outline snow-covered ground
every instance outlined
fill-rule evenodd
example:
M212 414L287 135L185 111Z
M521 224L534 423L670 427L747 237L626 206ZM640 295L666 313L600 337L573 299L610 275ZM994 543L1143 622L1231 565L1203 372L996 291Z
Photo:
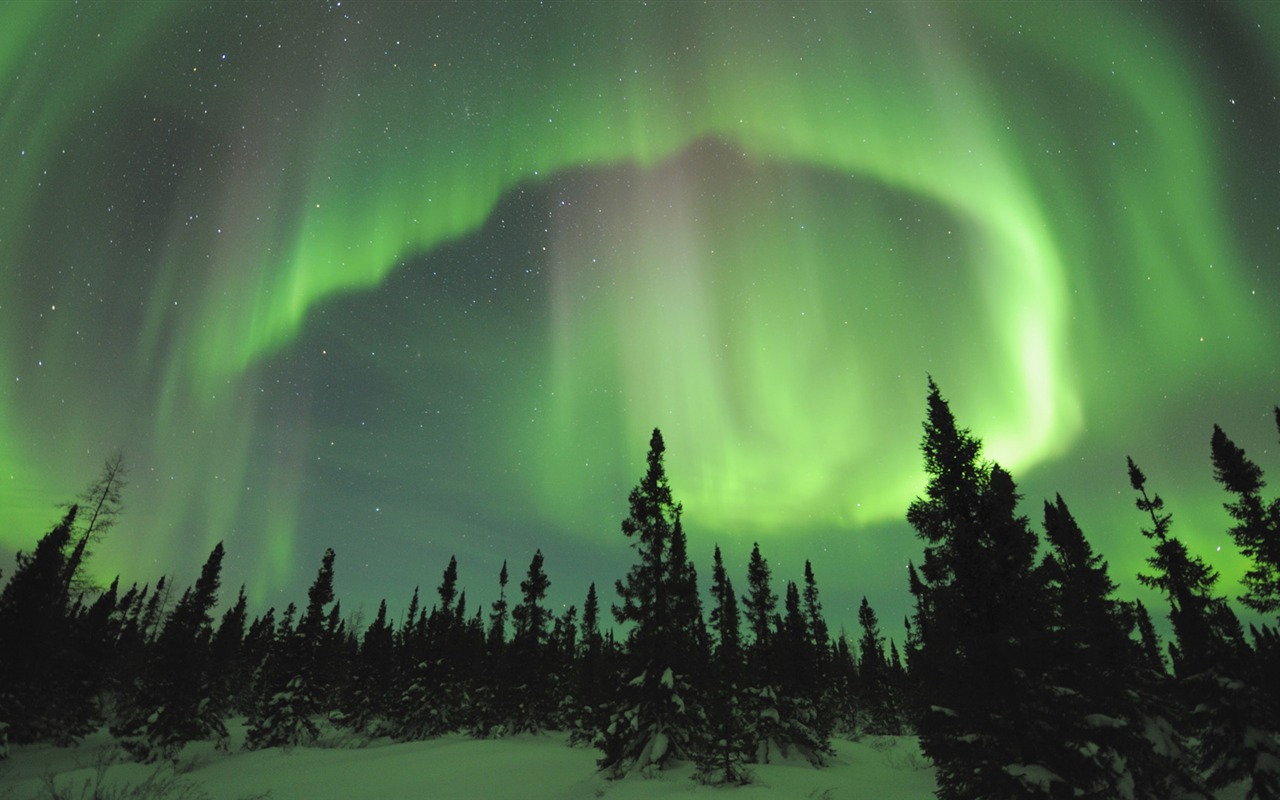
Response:
M87 738L76 749L41 745L12 748L9 760L0 763L0 799L15 800L50 796L50 780L58 788L55 797L92 798L98 786L102 796L228 800L265 796L277 800L351 800L355 798L415 798L483 800L519 800L591 798L667 798L692 794L746 800L757 798L872 798L902 800L933 797L933 772L921 756L914 737L867 738L859 742L834 741L837 756L829 768L815 769L801 762L754 766L757 784L740 789L714 789L692 781L692 765L669 770L652 777L609 781L595 771L596 749L568 746L561 735L526 735L494 740L476 740L457 735L403 745L381 740L368 742L332 731L311 748L246 752L237 748L244 734L236 728L229 753L216 752L211 744L194 744L182 751L176 769L131 763L105 732ZM150 780L150 790L129 792Z
M905 800L927 800L933 796L934 775L913 737L868 737L856 742L835 740L836 757L826 769L815 769L802 762L754 766L756 785L735 789L705 787L692 780L692 766L665 771L654 777L610 781L595 772L596 749L568 747L561 735L527 735L494 740L476 740L457 735L403 745L381 740L371 742L330 731L314 747L250 752L239 749L244 727L234 727L230 752L217 752L211 744L193 744L183 751L175 768L131 764L105 732L87 738L75 749L42 745L12 748L9 760L0 763L0 800L26 800L30 798L165 798L172 800L267 798L274 800L340 800L388 798L430 798L434 800L571 800L584 797L635 800L693 795L738 800L766 798ZM1219 795L1220 800L1237 800L1245 795L1241 785Z

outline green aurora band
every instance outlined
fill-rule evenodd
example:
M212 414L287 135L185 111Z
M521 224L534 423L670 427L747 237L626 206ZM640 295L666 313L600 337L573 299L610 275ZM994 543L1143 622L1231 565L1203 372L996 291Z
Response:
M325 363L399 347L417 361L373 368L372 390L403 398L479 362L465 441L481 453L440 492L513 508L512 519L606 546L654 424L667 435L673 483L702 549L727 536L742 550L755 538L806 558L805 529L858 537L887 531L922 485L918 443L926 373L932 373L994 457L1019 476L1044 474L1098 436L1140 449L1153 398L1186 392L1208 402L1170 413L1193 428L1201 482L1161 489L1160 452L1134 453L1204 550L1224 543L1217 490L1208 479L1208 426L1221 421L1251 453L1273 437L1263 425L1213 417L1212 387L1252 387L1247 412L1264 414L1276 397L1277 287L1237 209L1237 191L1278 199L1261 177L1243 175L1232 134L1217 124L1229 99L1188 49L1185 30L1149 8L1116 3L658 4L464 5L410 12L403 6L292 7L9 3L0 12L0 251L0 437L6 501L0 533L6 548L26 547L113 446L125 445L135 469L128 521L160 568L193 564L214 540L234 539L252 590L303 585L312 564L324 469L376 476L379 454L356 443L364 420L341 425L323 400L269 386L298 369L319 392ZM526 259L539 283L518 331L501 337L511 305L451 309L439 299L394 342L324 321L449 248L466 248L520 192L538 198L544 250ZM1146 551L1128 502L1121 463L1101 462L1112 506L1082 515L1118 532L1099 544L1127 581ZM1280 12L1264 2L1221 11L1263 59L1259 97L1280 86ZM454 526L454 548L494 558L477 515L407 508L390 528ZM99 570L150 579L124 546L103 549ZM387 400L383 424L418 428L419 420ZM1219 553L1228 592L1242 568ZM460 458L406 448L389 458ZM439 319L476 337L455 345Z

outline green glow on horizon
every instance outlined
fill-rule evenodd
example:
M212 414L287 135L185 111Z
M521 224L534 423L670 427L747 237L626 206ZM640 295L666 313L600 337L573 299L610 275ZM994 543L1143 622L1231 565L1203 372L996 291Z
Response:
M612 522L605 498L630 479L650 427L661 425L670 445L673 483L692 521L718 536L785 538L804 525L853 530L900 518L921 483L918 446L925 372L933 373L991 455L1019 475L1064 456L1102 416L1134 421L1143 411L1106 382L1133 366L1188 376L1201 363L1243 380L1267 345L1249 333L1273 326L1261 301L1244 300L1248 267L1219 195L1222 137L1204 122L1217 98L1158 17L1123 5L1042 3L1020 10L1017 25L1002 4L846 4L706 8L578 4L550 9L483 58L462 37L404 51L365 42L345 52L336 26L299 63L325 62L323 78L277 59L267 37L219 64L217 52L173 51L164 71L152 66L172 22L186 15L218 32L227 23L181 6L91 6L88 20L72 20L69 6L11 3L0 16L0 61L3 157L27 153L0 186L0 246L22 241L42 208L31 188L59 165L63 146L95 124L86 110L125 104L175 120L190 139L237 143L177 171L157 230L124 375L98 402L121 408L104 423L75 408L37 409L41 399L8 386L0 396L0 466L23 498L74 493L112 440L143 441L150 531L171 550L204 547L253 523L270 529L253 568L261 586L279 585L291 571L320 444L304 402L283 428L264 426L261 387L325 308L380 287L408 261L475 235L509 193L632 166L640 185L594 194L596 229L561 228L548 210L546 339L521 344L517 392L546 414L495 419L496 460L518 462L511 499L585 537ZM29 370L30 351L72 353L78 345L67 328L21 329L12 315L0 315L0 373ZM100 41L78 66L29 67L30 48ZM29 275L0 272L2 305L42 302ZM712 152L735 163L721 175L676 176L671 164ZM64 275L40 291L75 309L79 280ZM212 90L194 93L190 74L238 65ZM49 391L74 395L84 376L60 366ZM35 511L29 509L5 538L24 543ZM44 452L48 431L58 431L64 453ZM23 433L38 411L50 419L36 434ZM412 396L411 379L387 381ZM422 332L422 350L444 348Z

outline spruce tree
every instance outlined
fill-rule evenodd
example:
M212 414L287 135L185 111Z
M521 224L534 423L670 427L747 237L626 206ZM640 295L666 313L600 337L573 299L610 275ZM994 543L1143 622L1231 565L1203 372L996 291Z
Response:
M1252 566L1241 579L1246 591L1239 599L1242 603L1262 614L1280 614L1280 497L1267 502L1261 497L1261 490L1266 486L1261 469L1247 457L1243 449L1235 445L1218 425L1214 425L1211 441L1211 451L1215 478L1236 499L1223 505L1236 524L1229 531L1240 552L1250 559ZM1280 428L1280 406L1277 410L1277 427Z
M119 608L119 577L86 608L81 603L72 619L71 663L68 668L71 685L81 687L88 701L84 708L91 713L85 719L87 728L96 728L104 722L107 705L102 698L117 696L120 683L118 648L122 618Z
M513 643L520 643L534 649L542 647L547 642L548 628L552 613L542 605L550 584L543 568L544 558L540 550L537 550L530 563L525 580L521 581L522 602L513 609L512 614L514 628Z
M458 594L457 584L458 576L458 569L456 557L452 556L442 576L441 585L436 589L440 600L439 610L444 614L450 614L454 609L454 601Z
M877 615L864 595L857 615L862 632L858 644L858 681L863 719L862 730L871 735L887 735L900 733L896 691L884 649L885 639L881 631Z
M172 591L172 581L166 576L161 576L157 582L155 588L151 593L141 617L139 631L142 639L149 642L153 640L158 636L160 628L168 612L169 597Z
M743 658L737 600L731 581L724 568L720 548L715 546L711 592L714 604L709 619L714 640L707 708L707 739L698 750L696 778L701 782L716 785L726 784L739 785L750 783L753 777L746 764L753 747L747 735L742 700Z
M219 542L211 552L194 587L183 593L156 642L147 670L134 685L134 692L127 702L129 711L111 732L138 761L172 760L188 742L215 738L223 747L227 736L217 695L218 684L209 653L213 635L212 610L217 602L224 548Z
M697 583L697 572L687 553L687 539L680 516L677 513L672 529L668 556L670 617L668 650L673 654L672 665L676 673L684 676L696 694L705 682L705 671L711 655ZM686 703L696 702L697 696L685 697Z
M1170 613L1176 644L1170 648L1175 675L1184 678L1233 659L1238 644L1229 624L1222 625L1230 611L1224 599L1213 595L1219 575L1198 556L1193 556L1183 542L1171 534L1172 514L1163 513L1164 503L1160 495L1149 495L1145 489L1146 477L1130 457L1127 462L1130 484L1138 496L1135 500L1136 507L1151 519L1151 527L1142 529L1143 535L1154 541L1155 554L1147 559L1153 571L1137 575L1143 585L1162 591L1170 603Z
M399 696L395 691L395 636L393 627L388 619L387 607L385 599L380 602L374 621L364 632L355 663L352 687L342 721L344 726L354 731L375 736L390 732L389 721L393 699Z
M1182 702L1197 739L1196 762L1208 790L1217 790L1242 779L1250 780L1249 798L1280 798L1280 730L1275 712L1275 675L1259 674L1256 654L1247 647L1240 624L1224 598L1213 593L1219 575L1198 556L1193 556L1183 542L1171 534L1172 515L1164 512L1161 496L1146 493L1146 477L1130 457L1128 467L1131 486L1138 495L1135 506L1152 520L1152 528L1143 528L1141 533L1155 542L1155 554L1147 560L1153 571L1138 576L1141 583L1161 591L1167 599L1176 644L1169 648Z
M896 720L894 733L902 734L906 726L905 719L906 710L904 696L907 684L906 668L895 639L889 638L889 678L890 688Z
M277 648L270 658L260 699L250 718L246 741L246 748L287 747L309 744L318 736L319 730L315 718L324 708L326 686L320 684L320 668L325 657L325 606L333 601L334 551L327 548L316 578L308 592L308 606L295 631L292 627L294 607L291 603L281 622L277 638Z
M520 583L522 601L512 611L513 626L511 678L512 682L513 706L510 727L513 732L537 732L549 726L553 707L548 671L550 665L547 654L551 613L543 604L550 582L543 569L544 557L538 549L530 562L525 580Z
M15 570L0 595L0 637L5 655L0 660L0 720L8 723L7 737L13 744L23 744L48 738L67 746L88 732L93 715L92 702L74 678L72 653L73 617L67 594L68 547L79 509L74 504L55 527L39 540L32 554L17 553Z
M748 566L748 594L743 596L746 621L752 636L752 644L750 649L756 660L755 666L764 666L766 649L772 634L771 624L776 610L777 596L770 587L771 573L767 562L761 554L758 543L754 543Z
M401 741L422 740L448 733L468 725L471 721L466 718L470 712L469 679L458 663L464 643L465 631L454 604L457 597L457 562L453 557L443 573L437 592L441 602L424 617L420 615L406 635L405 688L393 708L395 717L391 734Z
M489 619L490 625L488 632L488 641L491 648L506 645L506 633L505 629L508 615L508 605L505 595L505 590L509 579L506 560L504 560L499 577L500 590L498 599L494 601Z
M872 688L867 689L870 697L876 695L884 681L888 666L884 650L885 638L881 632L877 616L864 594L858 612L858 618L862 633L859 640L858 653L859 674L862 682Z
M247 615L247 599L244 585L241 585L236 601L223 615L210 643L210 667L212 678L212 701L221 717L233 715L243 705L247 690L252 682L253 665L247 660L245 646Z
M476 666L472 664L465 617L465 592L458 589L458 564L452 555L437 588L440 604L431 611L427 618L428 656L425 660L429 668L415 676L429 692L423 705L435 704L437 724L440 733L466 728L470 725L475 678L473 671Z
M270 674L268 660L275 647L277 622L275 618L275 610L273 606L251 622L245 635L243 649L246 668L252 679L237 691L235 713L246 716L251 716L265 690L265 685Z
M1052 707L1041 685L1048 648L1043 638L1048 594L1035 565L1037 538L1016 508L1019 497L1012 479L999 465L981 459L981 441L957 425L946 400L930 378L927 416L922 447L928 480L925 496L911 503L906 517L926 546L919 577L912 572L920 647L911 657L912 672L921 693L920 735L922 748L936 765L940 800L1051 795L1068 776L1056 775L1045 763L1059 746L1053 727Z
M681 508L673 499L664 464L665 446L659 429L654 429L650 442L645 475L629 495L629 513L620 526L639 557L624 580L615 582L620 601L612 608L617 623L630 626L627 643L628 677L615 696L612 715L598 742L603 755L598 764L618 777L630 772L660 769L671 761L691 758L697 720L685 698L689 693L688 676L678 673L675 666L683 655L674 650L674 643L691 639L692 633L677 629L677 619L687 614L673 607L673 594L679 598L685 565L671 564L672 536L679 523Z
M611 667L599 625L599 602L595 583L590 583L583 607L573 692L575 703L567 722L572 744L591 743L595 736L607 723L604 714L605 701L611 685Z
M773 681L779 718L774 744L784 756L799 755L816 766L822 766L833 753L830 744L831 716L821 711L825 685L821 665L823 654L815 645L806 614L802 608L799 589L795 582L788 581L784 601L784 615L774 637L771 657Z
M1044 531L1050 550L1042 564L1053 603L1051 626L1054 662L1046 679L1055 689L1059 728L1066 747L1052 755L1056 771L1070 777L1076 796L1101 799L1125 796L1154 800L1196 792L1198 782L1185 757L1188 750L1177 708L1167 701L1167 677L1131 635L1138 617L1131 606L1113 598L1116 587L1101 556L1095 554L1060 495L1044 505Z
M508 642L506 636L506 625L509 614L509 606L505 593L509 578L507 562L503 561L499 576L499 596L491 605L480 679L473 714L472 735L479 737L499 736L506 733L514 705L510 690Z
M830 684L832 689L828 706L833 732L839 732L844 738L855 739L860 733L858 717L860 709L858 672L855 655L850 646L847 632L843 628L831 648L828 671Z
M576 605L570 605L559 615L554 617L545 652L546 674L546 691L548 713L543 726L558 730L570 729L578 713L578 699L576 695L578 663L578 611Z
M824 617L820 594L811 562L806 559L804 571L804 587L803 592L804 616L808 633L808 648L813 670L813 688L812 695L819 718L819 725L828 737L838 726L842 701L834 665L835 645L831 638L829 627Z
M810 561L806 559L804 574L805 585L804 592L804 611L811 638L811 644L814 649L816 662L819 673L816 677L820 680L824 679L830 652L831 643L829 629L824 617L815 576Z
M752 636L744 652L749 678L744 692L748 731L753 745L753 761L767 764L784 739L778 693L779 665L776 656L778 652L775 621L778 596L771 589L771 571L767 561L761 553L758 543L754 543L748 566L747 579L748 591L742 598L746 625Z

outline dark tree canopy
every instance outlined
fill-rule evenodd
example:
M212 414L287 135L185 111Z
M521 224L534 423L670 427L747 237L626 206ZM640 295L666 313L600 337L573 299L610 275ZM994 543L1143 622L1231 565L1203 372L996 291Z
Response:
M1239 599L1245 605L1263 614L1275 614L1280 611L1280 497L1266 503L1260 492L1266 486L1261 468L1247 457L1244 450L1233 443L1216 423L1211 439L1211 453L1215 478L1235 499L1223 505L1235 523L1229 532L1241 553L1251 560L1251 566L1241 579L1246 592ZM1280 429L1280 407L1277 411L1277 428Z

